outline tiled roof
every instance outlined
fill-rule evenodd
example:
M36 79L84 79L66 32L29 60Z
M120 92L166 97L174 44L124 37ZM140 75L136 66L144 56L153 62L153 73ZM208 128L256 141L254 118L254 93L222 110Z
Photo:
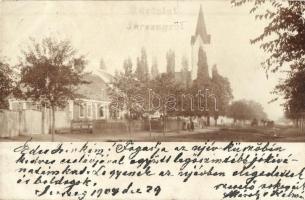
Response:
M109 98L108 94L107 93L107 84L100 76L92 74L88 74L83 78L87 81L91 83L87 84L84 84L79 87L77 91L78 94L83 98L95 100L108 100Z

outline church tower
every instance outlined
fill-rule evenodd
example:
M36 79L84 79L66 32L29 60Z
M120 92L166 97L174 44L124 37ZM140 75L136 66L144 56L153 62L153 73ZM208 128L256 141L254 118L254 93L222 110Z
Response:
M191 38L191 76L192 80L193 80L197 79L198 63L198 57L199 51L203 51L204 54L206 54L207 45L209 45L211 37L210 36L207 32L206 28L203 13L201 5L200 7L199 14L198 16L196 29L195 33ZM206 66L204 66L206 72L208 73L208 69L207 60L205 60ZM205 76L209 77L209 75L207 73Z

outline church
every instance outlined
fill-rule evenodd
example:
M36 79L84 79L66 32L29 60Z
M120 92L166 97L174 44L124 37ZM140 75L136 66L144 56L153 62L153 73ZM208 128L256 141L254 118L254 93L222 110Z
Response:
M210 43L211 39L211 37L207 32L203 13L201 5L200 8L196 26L195 33L191 38L191 77L192 81L197 79L198 65L198 59L199 51L203 51L204 56L206 60L203 62L207 64L204 67L204 71L207 72L206 76L209 76L208 71L207 59L206 55L207 47Z
M195 81L197 80L199 62L198 64L199 59L199 55L201 55L200 68L200 79L205 81L206 83L210 79L208 62L207 61L207 55L206 55L209 44L210 46L211 40L211 36L212 35L208 34L205 22L203 13L202 6L200 6L197 22L194 35L191 36L190 45L191 43L191 70L189 71L185 71L181 70L180 72L175 72L175 77L176 81L189 86ZM217 71L216 66L215 64L213 67L213 72Z

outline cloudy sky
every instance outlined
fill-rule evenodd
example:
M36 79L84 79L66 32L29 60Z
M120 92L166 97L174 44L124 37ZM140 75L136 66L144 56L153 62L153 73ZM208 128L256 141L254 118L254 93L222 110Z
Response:
M282 112L279 102L267 104L274 97L270 94L277 81L278 77L272 76L267 79L259 63L266 57L257 45L250 45L249 40L261 33L265 22L255 21L253 16L249 15L249 6L233 8L228 0L205 0L203 1L120 1L116 2L112 1L53 1L29 1L0 2L0 36L1 54L9 58L12 64L16 63L21 50L26 45L29 37L40 38L51 35L59 38L70 39L75 47L81 54L85 54L89 62L87 69L94 72L99 66L99 60L103 58L110 73L122 68L123 59L130 57L135 62L143 46L147 50L148 58L150 65L154 56L158 59L159 71L166 71L165 56L168 49L173 49L176 54L176 70L180 69L181 58L184 54L190 59L191 52L190 39L194 33L199 9L201 4L203 10L208 33L211 34L211 43L208 48L208 62L210 66L217 64L219 72L229 78L233 89L234 99L252 99L261 103L270 118L275 120L282 116ZM137 24L141 29L130 28L131 24L134 28ZM148 26L149 30L142 28Z

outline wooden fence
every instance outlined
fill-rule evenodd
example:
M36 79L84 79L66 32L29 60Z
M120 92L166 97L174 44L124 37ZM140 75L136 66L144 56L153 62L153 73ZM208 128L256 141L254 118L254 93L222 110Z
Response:
M93 127L92 129L93 122L88 120L72 120L71 123L70 131L71 133L76 132L85 132L92 133L92 131Z
M122 134L129 133L128 126L130 127L130 131L132 132L149 131L149 127L151 127L151 130L155 132L162 132L163 130L163 123L164 122L159 119L157 120L151 120L151 125L149 125L149 121L147 120L133 120L128 123L127 121L121 120L116 121L98 120L93 121L93 133L96 134ZM168 132L173 131L178 131L182 129L182 122L181 120L177 121L176 119L167 119L166 124L166 129L164 129Z
M49 110L44 111L32 110L13 111L9 110L0 110L0 137L12 137L20 135L48 134L49 134L50 125L51 117ZM55 112L55 127L57 130L66 129L70 129L70 121L68 118L66 113L61 111Z

